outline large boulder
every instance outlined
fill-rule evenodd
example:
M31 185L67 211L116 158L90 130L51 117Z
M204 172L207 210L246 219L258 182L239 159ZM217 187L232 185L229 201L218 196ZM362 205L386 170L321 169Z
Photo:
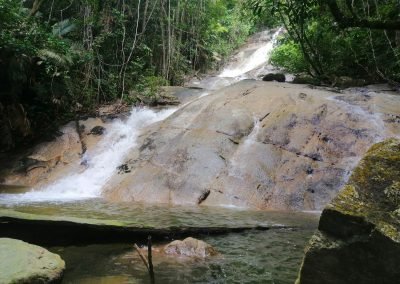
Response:
M82 152L82 146L81 141L75 122L71 122L60 129L60 134L51 141L41 143L35 146L31 151L31 153L21 158L17 165L12 169L10 174L5 177L4 183L10 185L14 185L37 186L43 183L49 182L49 179L56 177L55 173L57 169L65 168L65 166L79 160Z
M172 242L164 247L164 253L170 255L184 256L188 257L205 258L211 256L217 255L218 253L212 246L203 241L189 237L182 241L176 240Z
M54 254L39 246L29 244L19 240L4 238L0 238L0 283L5 284L10 283L17 284L28 283L33 284L54 283L61 280L65 266L65 262L56 254Z
M319 231L312 237L302 265L297 283L301 284L334 283L348 284L357 283L398 283L400 278L400 147L400 140L392 139L374 145L355 169L349 181L339 194L323 211L319 225Z
M152 203L186 204L216 206L233 206L280 210L321 210L338 193L350 172L365 153L377 140L393 135L400 135L400 125L394 120L400 107L400 96L396 96L366 91L339 94L319 89L312 89L304 85L246 80L193 101L182 107L165 120L145 128L137 141L138 146L133 148L122 162L123 171L117 169L104 188L104 197L114 201L132 201Z
M286 77L285 74L281 73L270 73L263 76L262 80L265 81L271 81L284 82L286 81Z
M101 134L105 132L107 123L103 122L102 118L89 118L82 120L69 123L60 128L58 136L51 140L40 143L36 145L31 149L27 149L25 154L15 161L9 161L7 165L7 171L0 172L3 177L3 184L15 186L23 186L39 188L53 182L71 172L82 170L85 166L81 164L81 158L85 151L93 149L102 138Z

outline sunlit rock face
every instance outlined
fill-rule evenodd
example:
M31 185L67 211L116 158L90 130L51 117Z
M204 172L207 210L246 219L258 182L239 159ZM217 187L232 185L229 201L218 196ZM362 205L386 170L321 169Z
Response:
M400 140L392 139L374 145L355 169L349 181L340 192L338 196L323 210L319 225L319 231L312 237L299 274L298 284L328 283L398 283L400 276L399 265L400 267L400 213Z
M247 207L265 209L321 210L334 197L346 181L353 168L371 145L386 138L400 135L400 126L396 118L400 105L400 96L392 95L365 90L352 90L341 94L299 85L272 83L246 80L198 99L182 107L165 120L146 128L136 142L138 146L129 151L121 165L124 169L115 172L103 189L103 196L111 200L179 204L194 204Z
M165 110L135 109L124 118L104 122L94 118L79 122L78 127L73 123L60 130L64 134L51 142L38 145L27 158L28 163L5 178L5 184L16 185L27 185L36 189L23 195L0 195L7 202L12 198L17 201L60 201L102 197L112 201L223 206L283 210L321 210L337 193L345 183L353 168L371 145L392 136L400 136L400 96L370 89L354 89L339 93L301 85L245 80L217 91L209 91L193 96L178 108ZM92 129L102 128L102 135L94 135Z

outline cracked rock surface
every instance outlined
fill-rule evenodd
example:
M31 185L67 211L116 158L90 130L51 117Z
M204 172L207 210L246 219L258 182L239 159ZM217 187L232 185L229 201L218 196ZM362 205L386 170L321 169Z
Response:
M400 135L400 125L395 118L400 108L400 96L365 90L353 90L339 94L321 89L312 89L306 86L245 80L187 104L165 120L147 128L141 136L136 147L126 158L123 165L127 168L123 173L114 175L105 188L104 194L109 200L180 204L194 204L213 205L248 207L262 209L321 210L338 192L357 163L371 145L388 137Z

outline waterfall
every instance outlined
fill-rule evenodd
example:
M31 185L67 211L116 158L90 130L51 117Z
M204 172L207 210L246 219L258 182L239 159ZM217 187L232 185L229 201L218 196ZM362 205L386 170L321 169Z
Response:
M258 74L262 74L266 70L270 71L270 66L266 66L269 60L271 53L277 42L278 36L283 33L283 28L279 28L278 30L274 31L267 30L256 34L230 59L228 63L218 75L214 76L213 75L207 76L201 79L194 79L187 83L188 86L193 86L202 88L207 90L214 91L233 84L243 79L256 79Z
M243 174L243 160L246 160L248 156L249 151L251 151L254 146L257 142L257 137L260 131L261 126L260 125L260 121L255 116L254 121L254 125L253 129L249 135L247 137L242 144L241 143L230 161L229 171L229 175L235 177L241 178Z
M3 201L8 203L13 202L65 201L68 201L99 197L105 184L108 180L115 172L117 167L121 165L127 153L136 146L137 139L143 128L156 122L163 120L174 112L177 109L168 109L157 112L153 110L145 108L136 108L131 111L129 118L125 121L117 120L110 124L103 138L93 151L86 152L82 159L86 165L86 169L78 173L73 173L43 188L39 188L23 194L0 194L0 204Z
M236 55L236 62L227 66L218 77L224 77L233 78L242 76L246 73L266 64L269 60L271 52L276 44L278 36L282 33L283 29L279 28L272 36L270 40L264 42L261 46L257 46L255 50L249 55L248 49L243 50Z
M86 168L80 167L80 172L70 173L53 183L41 188L35 188L24 194L0 194L0 204L43 202L65 202L100 197L104 186L107 182L116 172L117 167L123 163L126 156L137 144L137 139L143 129L153 123L163 120L173 113L177 109L170 109L157 112L148 108L135 109L131 111L129 118L124 121L116 120L108 126L103 138L93 150L86 153L82 158ZM206 89L199 98L209 95L211 91L224 87L244 78L245 74L262 66L268 62L270 54L282 29L278 29L276 32L266 31L259 33L233 57L232 62L217 76L209 76L198 82L192 83L201 85ZM237 154L237 160L245 155L247 149L253 143L259 127L256 121L253 132ZM232 171L239 175L240 167L235 166L237 162L233 158L232 163ZM181 108L190 103L184 104Z

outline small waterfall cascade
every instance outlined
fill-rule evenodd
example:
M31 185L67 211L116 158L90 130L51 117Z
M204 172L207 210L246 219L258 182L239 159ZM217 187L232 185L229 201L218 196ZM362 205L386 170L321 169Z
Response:
M156 112L153 110L145 108L134 108L126 121L116 120L108 127L104 137L99 143L94 150L86 153L82 158L86 165L86 169L80 172L68 175L52 184L49 185L44 188L34 189L32 191L22 194L0 194L0 203L7 202L29 202L52 201L70 201L91 198L95 198L100 196L104 185L111 176L115 173L115 169L122 163L125 156L132 148L136 146L136 141L143 128L164 119L173 113L177 109L169 109Z
M269 61L270 55L277 42L278 37L284 29L280 28L274 32L269 40L267 40L261 36L261 43L259 42L256 43L239 52L234 58L234 62L228 65L221 73L218 77L224 77L233 78L242 76L248 72L256 69L264 65Z
M255 79L260 74L269 69L267 65L272 51L276 45L279 35L283 34L284 28L280 28L276 30L267 30L256 34L231 58L226 66L216 75L209 75L201 79L193 79L187 85L203 88L203 89L213 91L233 84L244 79Z
M237 177L241 177L243 173L243 160L246 160L248 156L248 153L251 149L257 142L257 137L259 133L261 128L259 119L255 118L254 119L254 125L253 129L242 144L240 144L237 150L234 155L230 161L229 174L231 176Z
M55 182L42 188L36 188L26 193L20 194L0 194L0 204L7 204L41 202L67 202L100 197L104 186L115 173L117 167L121 165L127 153L136 147L137 139L143 129L152 124L163 120L177 110L169 109L156 112L146 108L132 110L128 119L124 120L116 120L108 126L104 136L95 149L86 153L82 158L86 168L79 167L79 171L68 174ZM205 90L199 97L208 96L210 92L232 84L238 81L249 77L246 73L257 70L268 62L270 54L276 44L277 38L283 32L283 28L273 31L268 30L254 35L250 40L230 61L218 76L210 76L192 84L202 86ZM240 159L246 156L246 151L255 141L259 128L259 124L256 120L253 131L238 151L237 155L231 160L232 175L240 175ZM186 106L189 102L180 107Z

